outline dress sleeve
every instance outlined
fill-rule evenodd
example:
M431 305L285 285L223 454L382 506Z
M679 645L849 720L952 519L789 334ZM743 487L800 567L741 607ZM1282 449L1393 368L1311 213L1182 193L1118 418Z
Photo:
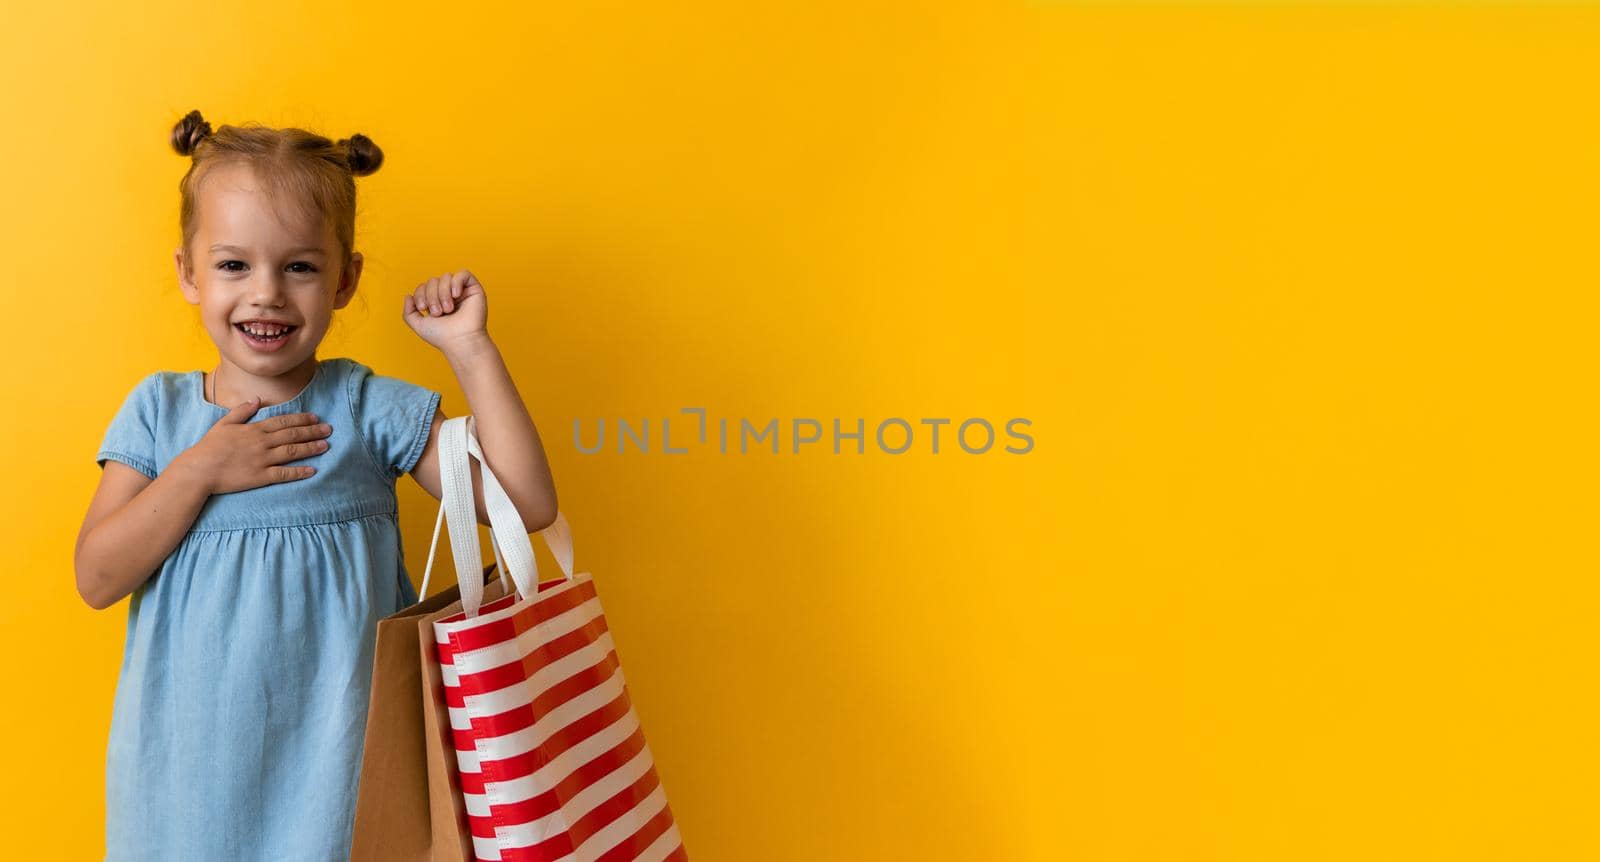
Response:
M426 446L433 417L441 400L440 393L398 378L379 375L363 364L353 363L347 382L349 399L357 429L370 456L381 471L395 479L413 469Z
M140 380L127 395L105 432L96 456L96 463L103 469L106 460L116 460L133 468L153 480L157 475L155 442L156 438L158 372Z

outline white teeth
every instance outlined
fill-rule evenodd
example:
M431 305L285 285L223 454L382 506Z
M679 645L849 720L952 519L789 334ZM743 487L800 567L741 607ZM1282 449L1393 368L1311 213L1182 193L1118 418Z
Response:
M271 337L280 335L287 331L287 327L269 327L253 324L240 324L244 330L260 337Z

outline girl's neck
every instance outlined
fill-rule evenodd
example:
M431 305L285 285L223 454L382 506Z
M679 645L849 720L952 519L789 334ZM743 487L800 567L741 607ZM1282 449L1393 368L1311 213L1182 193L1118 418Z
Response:
M261 408L293 399L305 389L316 374L319 362L314 355L300 365L279 376L257 376L237 367L224 358L220 360L216 370L203 376L208 401L216 405L230 408L254 396L261 396Z

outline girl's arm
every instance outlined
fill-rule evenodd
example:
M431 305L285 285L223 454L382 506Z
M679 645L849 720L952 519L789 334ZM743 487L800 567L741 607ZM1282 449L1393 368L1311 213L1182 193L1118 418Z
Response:
M230 408L195 445L183 451L152 479L120 462L106 459L100 481L77 539L74 562L78 592L91 607L104 610L132 592L156 572L192 527L208 497L310 477L317 469L311 464L292 465L288 462L311 458L326 451L332 428L310 412L283 414L250 424L249 419L260 408L259 398Z
M558 510L556 491L541 439L501 354L487 331L487 301L485 287L467 270L430 279L405 298L402 311L406 324L446 356L468 401L483 454L530 533L553 524ZM444 416L442 411L436 414L425 449L411 474L436 499L443 498L436 441ZM473 487L479 523L487 524L479 464L472 459Z
M195 471L186 468L179 458L153 480L119 461L108 459L77 540L74 560L77 588L83 600L95 609L106 609L132 592L157 571L189 530L211 492Z
M468 401L479 443L491 468L515 506L528 532L542 530L555 521L558 499L542 441L496 345L486 333L440 346L449 362ZM446 416L441 412L435 414L429 440L411 475L436 499L443 499L437 446L438 430ZM479 523L488 524L479 465L474 458L471 462L474 495Z

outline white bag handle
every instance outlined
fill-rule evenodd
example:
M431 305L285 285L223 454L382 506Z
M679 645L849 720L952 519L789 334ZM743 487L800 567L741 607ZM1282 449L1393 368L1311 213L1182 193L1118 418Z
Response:
M507 574L524 600L537 593L538 578L537 565L526 529L514 505L490 469L475 433L472 415L446 419L441 427L439 442L441 481L441 503L420 594L425 599L443 519L449 517L451 546L466 617L477 616L482 603L481 558L469 458L478 458L491 530L491 540L504 587ZM570 529L563 514L558 511L554 523L540 531L567 580L573 578L573 553Z
M441 503L433 534L425 576L419 591L419 601L426 598L431 571L432 562L437 544L440 527L445 515L445 506ZM496 560L495 569L498 573L503 595L511 591L512 587L498 544L491 531L491 544Z

